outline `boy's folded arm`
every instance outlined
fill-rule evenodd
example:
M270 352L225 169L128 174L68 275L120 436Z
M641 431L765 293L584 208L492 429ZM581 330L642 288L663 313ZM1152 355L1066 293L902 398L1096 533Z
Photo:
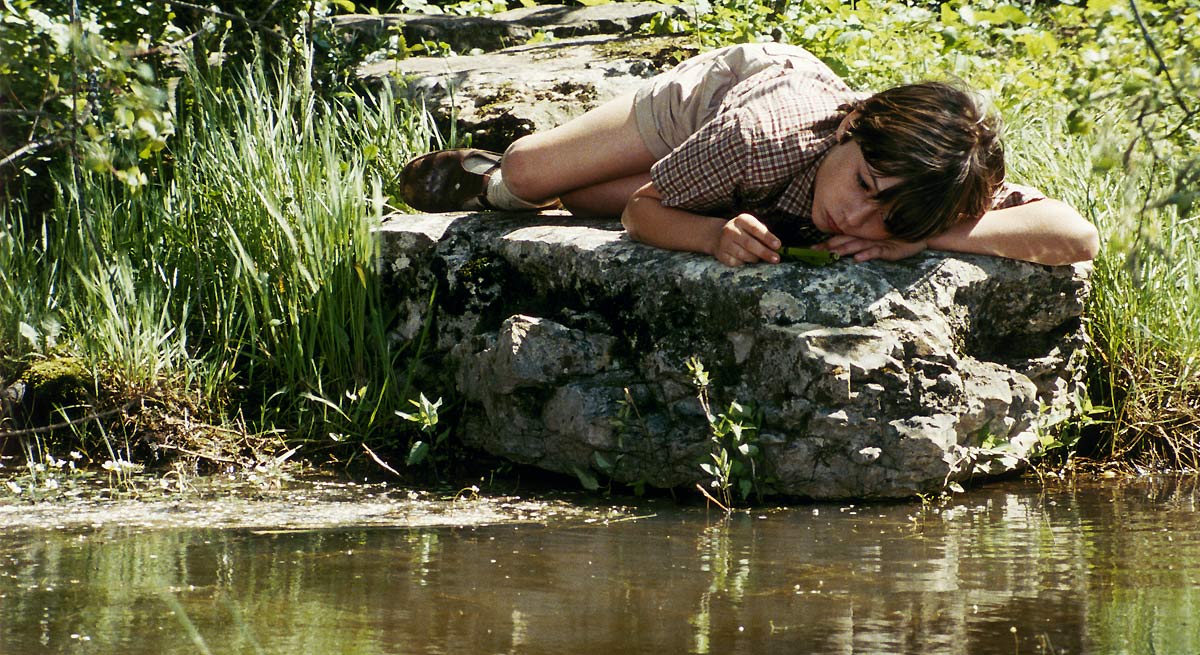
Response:
M732 266L761 261L778 262L780 257L775 251L781 243L761 222L746 213L731 219L719 218L665 206L661 203L661 195L653 183L649 183L633 194L622 215L622 223L632 239L661 248L709 254L725 264Z
M1068 204L1052 199L1042 199L1009 208L991 210L976 220L958 223L946 231L929 239L928 247L939 250L992 255L1050 265L1068 264L1093 259L1099 252L1099 240L1096 228Z
M712 254L723 222L719 219L702 216L682 210L665 207L661 203L661 196L651 183L638 190L630 199L622 215L622 223L630 237L637 241L662 248Z

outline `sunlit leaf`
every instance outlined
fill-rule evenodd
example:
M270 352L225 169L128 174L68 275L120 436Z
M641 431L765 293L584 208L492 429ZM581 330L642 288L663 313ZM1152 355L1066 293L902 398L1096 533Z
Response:
M600 487L599 483L594 475L590 471L577 467L573 467L573 471L583 487L589 491L597 491Z
M419 440L414 442L407 455L405 463L409 466L414 466L419 464L425 460L430 450L429 446L425 441Z

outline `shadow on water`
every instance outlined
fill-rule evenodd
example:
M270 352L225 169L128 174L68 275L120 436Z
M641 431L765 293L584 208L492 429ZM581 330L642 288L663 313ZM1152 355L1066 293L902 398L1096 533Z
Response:
M403 497L368 521L353 512L338 520L232 521L213 504L213 524L145 520L119 512L54 529L44 524L24 528L13 517L19 506L0 503L0 602L0 653L771 653L1031 653L1200 652L1200 525L1196 478L1164 477L1045 488L1018 481L976 490L942 506L913 503L870 505L816 504L758 511L729 518L661 501L598 511L555 502L499 500L474 520L408 521ZM317 502L298 516L321 516ZM202 503L177 510L205 515ZM254 513L254 501L239 511Z

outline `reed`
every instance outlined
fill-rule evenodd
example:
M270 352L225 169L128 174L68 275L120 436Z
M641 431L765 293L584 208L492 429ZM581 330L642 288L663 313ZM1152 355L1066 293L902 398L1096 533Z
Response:
M118 388L159 397L200 397L206 414L218 422L236 414L250 422L252 430L285 429L295 442L332 443L331 435L370 440L398 422L392 411L407 406L408 384L397 371L400 350L387 335L392 312L381 302L373 230L389 207L385 192L400 162L428 147L433 131L424 112L395 102L385 90L377 96L322 100L310 87L306 60L287 57L273 67L256 60L238 75L222 75L187 64L176 88L177 132L148 183L136 190L114 181L109 174L63 168L55 181L58 197L51 211L40 219L22 214L20 202L0 209L0 292L0 333L10 361L71 351Z
M1152 467L1200 469L1200 284L1197 280L1197 267L1200 263L1200 215L1182 216L1173 208L1152 209L1132 220L1107 230L1109 241L1103 256L1097 260L1089 311L1094 348L1092 387L1102 403L1112 408L1101 446L1103 457L1137 462Z
M1200 206L1183 213L1177 205L1162 203L1171 182L1167 169L1151 157L1130 157L1124 167L1096 167L1097 153L1115 144L1130 144L1134 136L1117 125L1098 133L1070 134L1047 117L1053 114L1036 103L1009 119L1008 142L1014 177L1030 182L1078 208L1102 233L1102 251L1094 262L1085 322L1091 342L1089 373L1089 398L1081 398L1082 422L1090 426L1084 454L1155 468L1194 469L1200 467L1200 257ZM1169 144L1158 142L1154 147L1168 151Z

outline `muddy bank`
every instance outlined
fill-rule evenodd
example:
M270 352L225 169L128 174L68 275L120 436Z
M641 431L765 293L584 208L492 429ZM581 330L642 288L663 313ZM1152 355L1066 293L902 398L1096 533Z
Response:
M633 511L618 504L594 505L595 498L566 494L528 496L522 493L482 492L471 485L456 491L422 491L381 482L359 482L327 476L294 479L260 474L218 475L190 478L142 475L120 479L106 474L80 473L71 478L31 478L28 474L18 475L0 470L0 532L11 534L27 531L95 529L111 527L155 529L203 529L317 530L348 526L407 528L453 527L530 523L600 523L629 517Z

